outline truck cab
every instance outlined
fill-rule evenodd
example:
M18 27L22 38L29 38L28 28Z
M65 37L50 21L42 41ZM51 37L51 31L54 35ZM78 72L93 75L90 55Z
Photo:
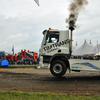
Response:
M40 61L39 63L40 67L45 68L50 68L51 73L55 76L60 77L65 74L67 69L69 69L70 65L69 67L69 63L68 59L69 59L71 54L70 45L69 30L55 30L50 28L49 30L44 30L43 33L44 36L43 39L40 50L39 49Z

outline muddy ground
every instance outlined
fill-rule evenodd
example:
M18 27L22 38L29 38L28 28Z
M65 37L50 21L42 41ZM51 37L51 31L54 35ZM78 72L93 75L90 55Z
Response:
M7 68L0 68L0 91L14 91L31 92L42 92L59 93L65 93L75 95L100 95L100 73L96 72L73 72L69 74L68 72L62 77L61 78L57 78L52 75L49 70L50 69L43 69L25 68L16 68L11 67Z

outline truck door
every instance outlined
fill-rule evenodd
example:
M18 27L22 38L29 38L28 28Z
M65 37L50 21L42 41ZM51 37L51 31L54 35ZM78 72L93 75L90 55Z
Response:
M59 33L60 35L59 31L47 31L46 37L45 38L45 42L43 46L43 51L45 54L46 55L52 55L56 53L58 52L56 51L60 48L58 48L58 44L57 44L59 41Z

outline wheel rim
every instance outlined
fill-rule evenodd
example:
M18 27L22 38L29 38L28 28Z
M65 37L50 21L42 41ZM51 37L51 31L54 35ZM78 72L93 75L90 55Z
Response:
M53 71L58 74L59 73L61 73L63 69L61 64L55 64L53 67Z

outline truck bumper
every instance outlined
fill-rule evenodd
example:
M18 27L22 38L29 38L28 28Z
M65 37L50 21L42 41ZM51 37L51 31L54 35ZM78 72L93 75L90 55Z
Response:
M39 66L42 68L50 68L50 64L48 63L43 63L43 56L40 56Z

